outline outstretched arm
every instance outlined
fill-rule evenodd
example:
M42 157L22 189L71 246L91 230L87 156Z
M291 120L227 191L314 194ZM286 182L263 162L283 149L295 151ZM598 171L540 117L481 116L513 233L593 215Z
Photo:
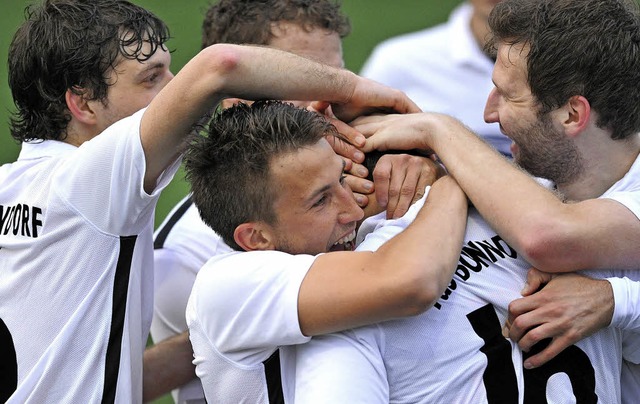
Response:
M429 113L420 114L367 117L358 120L354 125L357 130L369 137L364 150L410 149L415 148L435 151L449 172L459 183L475 207L506 241L512 245L535 267L548 272L562 272L586 269L604 269L608 268L635 269L640 259L640 221L632 211L617 201L610 199L591 199L575 203L564 203L552 192L541 186L530 176L494 150L455 119L445 115Z
M393 110L401 113L418 111L418 107L401 92L360 77L346 70L329 67L289 53L270 48L224 44L217 44L203 50L184 66L181 70L154 99L147 109L141 122L140 135L146 158L145 190L152 191L160 174L177 157L179 147L194 124L224 98L235 97L251 100L267 98L305 100L324 100L332 103L334 113L343 120L350 120L362 113L374 110Z

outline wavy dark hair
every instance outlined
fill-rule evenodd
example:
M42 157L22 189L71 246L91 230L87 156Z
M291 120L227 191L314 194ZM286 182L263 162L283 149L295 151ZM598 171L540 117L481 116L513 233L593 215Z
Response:
M493 37L487 45L487 50L495 55L497 43L528 45L527 63L529 87L540 104L540 114L544 114L563 105L574 95L584 95L598 116L597 126L611 130L613 139L624 139L640 130L640 18L636 1L632 0L504 0L495 6L490 15L489 22Z
M107 78L109 73L123 59L148 60L159 48L163 48L170 36L168 28L161 20L149 11L124 0L46 0L38 6L30 6L25 9L25 21L15 34L10 45L8 63L9 83L17 110L10 119L11 134L18 141L42 140L49 139L64 140L70 116L65 101L65 91L70 90L91 100L98 100L106 104L108 85ZM146 42L152 46L145 49Z
M250 105L242 103L216 113L205 132L194 133L189 140L184 158L186 177L191 186L192 197L204 222L220 235L227 244L237 250L242 250L234 240L234 231L240 224L253 221L262 221L272 224L276 223L276 215L273 209L276 188L270 178L270 163L274 158L315 144L326 135L339 136L335 127L321 115L282 101L258 101Z
M307 29L320 28L335 32L342 38L350 33L351 28L348 18L340 13L340 4L325 0L222 0L208 8L202 27L202 48L218 43L268 45L272 38L272 24L283 21L295 23Z

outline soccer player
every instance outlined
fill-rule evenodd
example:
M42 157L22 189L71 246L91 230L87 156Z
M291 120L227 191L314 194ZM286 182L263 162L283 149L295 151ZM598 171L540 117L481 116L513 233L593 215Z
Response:
M592 279L623 274L637 279L640 205L639 161L640 146L639 73L640 30L638 6L634 1L612 0L504 0L494 8L489 19L497 58L493 73L495 88L486 101L485 120L498 122L513 143L511 149L519 168L513 166L457 121L447 116L425 113L405 117L368 118L355 125L361 131L372 134L367 147L384 148L420 147L434 150L467 193L474 206L495 232L487 233L484 224L466 240L488 240L497 233L522 258L543 271L598 270L553 288L554 279L540 293L542 297L513 302L519 315L511 328L512 344L494 331L506 320L509 300L517 297L527 278L523 265L505 261L492 250L493 258L470 261L468 249L463 249L454 285L439 303L443 310L432 310L413 320L390 323L335 337L335 349L327 339L314 342L336 351L334 357L312 345L299 349L298 371L309 380L297 390L310 395L330 385L336 395L340 367L366 380L372 362L379 371L382 362L387 368L369 380L366 390L385 400L402 396L414 401L451 401L459 397L482 401L532 399L564 400L570 394L610 403L621 400L618 378L623 356L637 363L637 336L631 341L616 328L599 329L611 323L626 330L638 331L637 282ZM401 341L396 337L409 331L425 336L419 341ZM449 342L455 334L455 345L443 351L433 341ZM552 181L549 190L528 174ZM513 375L512 382L495 380L495 374ZM459 369L437 367L445 363L456 363ZM352 384L343 389L356 393L359 387ZM551 338L549 345L534 345L545 338ZM413 357L395 357L403 351L411 352ZM523 356L516 346L517 340L527 353ZM512 347L514 362L495 360L509 358ZM570 311L574 318L554 316ZM559 295L568 295L568 300L549 299ZM334 366L319 366L320 358ZM614 268L627 271L614 273L605 268ZM358 397L347 396L346 401L358 401ZM514 279L504 279L505 269ZM465 387L455 383L464 379Z
M152 242L153 212L158 195L173 175L179 163L179 149L193 125L227 95L251 99L267 97L334 101L333 111L346 120L371 107L409 112L418 110L404 94L347 72L273 49L231 45L217 45L199 52L174 79L169 69L170 55L165 43L169 35L166 25L148 11L123 0L50 0L27 11L27 19L15 34L9 50L9 81L17 110L11 121L12 136L23 143L18 161L0 167L0 269L0 337L2 344L1 401L16 403L69 402L142 402L142 359L152 315L153 285Z
M195 203L204 221L213 228L234 251L212 257L198 273L187 307L187 322L193 347L197 374L202 380L207 402L226 403L267 403L283 396L286 402L293 402L292 385L296 370L293 366L295 344L304 344L313 336L345 328L354 323L362 324L416 314L427 309L448 285L454 270L466 220L467 201L453 180L445 176L434 183L414 223L378 251L361 253L352 251L328 252L334 245L349 242L354 238L356 225L363 215L344 180L344 160L334 153L324 137L337 131L320 114L279 102L259 102L249 106L242 104L223 111L215 117L206 134L193 139L185 155L185 167Z
M343 68L342 39L351 31L348 19L341 13L338 5L328 0L307 0L303 1L279 0L240 2L233 0L221 0L208 8L203 25L202 48L218 43L228 43L264 45L290 52L339 68ZM192 286L198 272L207 260L214 256L231 250L212 229L203 222L189 195L176 205L155 233L154 246L155 284L154 316L151 326L151 336L156 343L186 331L185 309ZM385 179L391 188L385 196L390 215L401 216L408 208L415 194L420 195L427 184L434 182L436 169L429 159L405 155L385 155L377 166L378 184ZM373 195L372 181L346 174L346 180L357 198L364 198L358 205L366 206L365 216L379 212L373 197L369 203L367 194ZM175 402L205 400L200 380L195 378L186 385L172 392ZM351 169L347 171L354 174L363 169L363 165L347 160ZM239 99L225 99L222 103L223 109L232 105ZM294 101L297 106L310 106L310 101ZM340 143L331 142L338 152ZM344 124L338 128L354 130ZM399 198L387 197L389 193ZM386 166L388 175L383 171ZM343 248L335 245L334 249Z

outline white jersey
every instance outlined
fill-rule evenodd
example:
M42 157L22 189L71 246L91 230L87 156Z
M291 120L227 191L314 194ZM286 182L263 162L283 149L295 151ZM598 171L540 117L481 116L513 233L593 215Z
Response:
M557 357L538 369L525 370L522 364L526 357L515 344L502 336L502 327L505 322L509 303L520 296L529 266L517 253L489 227L475 210L470 210L464 244L455 275L446 291L432 309L416 317L385 322L340 333L317 337L307 344L296 347L297 363L296 402L403 403L459 403L530 402L535 403L596 402L605 404L620 402L620 370L624 358L635 363L640 362L640 350L637 335L612 327L606 328L566 349ZM357 249L374 250L403 228L392 220L366 238ZM629 275L631 272L589 271L588 275L598 277ZM619 181L605 196L610 197L617 193L626 193L625 181Z
M316 257L309 255L292 255L277 251L254 251L250 252L235 252L217 256L208 261L198 274L187 306L186 317L193 348L197 375L201 379L208 403L271 403L274 398L291 397L293 386L290 382L294 379L295 363L291 355L292 345L305 343L311 339L301 333L298 317L298 293L303 280ZM280 384L280 372L282 372L282 384Z
M404 91L423 111L441 112L456 117L485 139L503 154L510 156L510 140L500 132L498 123L484 123L483 113L487 98L493 88L492 77L493 62L482 50L471 32L471 23L472 7L465 2L452 12L447 23L416 32L406 34L386 40L376 47L362 68L360 75Z
M14 391L8 403L49 403L142 402L142 359L151 320L153 291L152 254L152 236L154 208L161 189L166 186L178 167L177 163L164 174L152 195L146 194L143 188L145 160L139 134L142 111L114 124L100 135L77 148L57 140L23 144L18 161L0 167L0 328L4 364L15 365L14 370L0 374L2 392Z
M185 314L188 299L197 275L201 268L211 257L232 251L213 230L203 222L189 195L177 204L154 234L154 244L155 292L153 320L151 326L151 335L155 343L181 333L187 330ZM205 402L201 381L197 378L172 392L174 400L177 404L187 403L192 404Z

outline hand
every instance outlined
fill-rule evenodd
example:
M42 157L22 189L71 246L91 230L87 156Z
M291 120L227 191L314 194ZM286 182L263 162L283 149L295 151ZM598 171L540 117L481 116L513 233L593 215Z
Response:
M307 108L307 109L321 114L327 118L336 128L338 132L343 138L332 136L325 137L329 142L334 150L337 154L357 163L361 163L364 159L364 153L357 148L364 146L366 139L362 134L349 125L341 121L334 116L329 103L318 101L313 101ZM362 178L366 177L366 172Z
M535 269L531 269L528 275L524 293L531 294L510 303L507 325L509 337L514 341L526 352L534 345L545 338L552 338L551 343L540 352L526 359L524 363L525 368L534 368L543 365L566 348L610 324L613 315L614 301L612 288L608 281L593 279L573 273L551 275L543 273ZM533 293L540 285L545 285L538 291Z
M378 161L373 172L376 202L382 209L386 209L388 218L398 218L405 214L411 204L424 196L425 188L441 176L442 171L437 163L427 157L404 154L385 154Z
M332 104L333 111L337 117L346 122L348 122L360 116L378 112L389 113L393 112L402 114L420 112L420 108L409 98L401 91L362 77L356 76L357 82L352 95L346 103L338 104Z
M427 145L430 130L428 125L434 115L425 113L401 115L396 114L386 115L373 115L360 117L349 123L359 132L367 138L366 145L362 148L365 153L374 150L384 151L389 150L406 150L417 149L424 150L426 154L430 154L430 149Z

